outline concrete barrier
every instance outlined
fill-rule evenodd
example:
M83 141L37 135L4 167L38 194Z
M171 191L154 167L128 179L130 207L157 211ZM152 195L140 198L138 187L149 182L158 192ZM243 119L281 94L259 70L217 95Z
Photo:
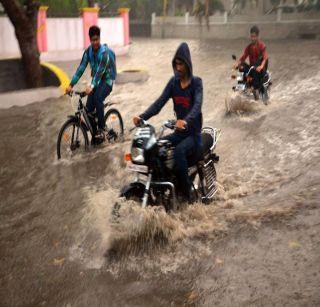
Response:
M279 23L261 22L234 22L211 24L208 30L206 25L192 24L156 24L152 25L152 37L157 38L168 38L209 39L232 39L247 38L248 36L249 28L254 24L258 25L261 30L262 39L280 39L308 37L320 37L320 20L307 20L305 21L288 21Z
M261 29L262 34L264 39L279 39L307 37L315 37L320 36L320 12L287 13L283 13L281 9L272 14L259 16L255 15L238 15L230 16L226 13L218 13L209 17L209 29L204 18L202 20L202 25L200 25L199 20L193 16L189 16L188 12L184 17L157 17L153 13L151 22L152 32L152 37L159 38L184 38L195 39L199 38L206 39L232 39L247 38L249 29L254 24L258 25Z
M22 64L20 59L11 59L9 60L0 60L0 108L9 108L13 106L24 106L38 101L42 101L51 98L57 98L64 94L66 87L69 85L70 81L66 73L56 66L50 63L41 63L42 67L43 79L44 88L26 89L26 85L22 71Z
M43 23L38 30L43 35L38 40L38 47L42 54L54 54L62 51L71 53L82 51L84 50L85 40L87 40L88 33L84 34L83 18L47 18ZM104 18L98 18L97 23L101 30L101 41L108 44L113 49L120 51L118 54L122 54L128 52L129 47L129 34L128 30L129 20L129 14L127 11L122 17ZM14 28L7 17L0 17L0 59L15 58L21 56L19 46L15 36Z
M19 90L17 91L0 94L0 109L6 109L15 106L24 106L32 103L47 100L45 99L56 98L62 96L61 90L57 87L44 87L44 88L24 90Z

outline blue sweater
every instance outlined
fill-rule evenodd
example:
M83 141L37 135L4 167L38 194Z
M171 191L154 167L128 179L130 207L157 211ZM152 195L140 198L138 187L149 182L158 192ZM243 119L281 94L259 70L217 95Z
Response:
M146 120L159 113L170 98L173 100L175 114L177 119L184 120L187 122L187 131L179 132L186 136L191 135L200 134L202 126L202 110L201 112L203 97L203 87L201 78L193 76L191 58L189 49L187 43L182 43L178 49L173 59L173 69L175 59L178 58L186 63L189 70L191 81L188 87L184 89L181 88L180 79L176 76L172 77L169 81L160 97L142 114L139 116L143 119Z

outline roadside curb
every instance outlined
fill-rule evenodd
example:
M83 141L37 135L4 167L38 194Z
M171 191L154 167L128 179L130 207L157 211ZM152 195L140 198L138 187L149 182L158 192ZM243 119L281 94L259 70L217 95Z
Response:
M62 92L63 94L69 85L70 84L70 80L67 74L60 68L52 63L42 62L41 65L49 69L59 80L60 84L60 88Z
M118 72L117 78L116 80L116 84L135 83L144 82L148 80L149 78L149 73L146 69L140 68L131 68L129 69L124 69Z
M19 90L2 93L0 95L0 109L7 109L14 106L23 106L37 102L43 101L49 99L61 97L70 83L70 79L65 72L54 64L43 62L45 63L41 63L41 66L46 68L58 79L60 84L59 87L53 86L31 89Z
M61 89L58 87L46 87L42 88L24 90L21 90L0 94L0 109L7 109L15 106L19 106L19 107L23 106L37 102L43 101L52 98L57 98L62 96Z

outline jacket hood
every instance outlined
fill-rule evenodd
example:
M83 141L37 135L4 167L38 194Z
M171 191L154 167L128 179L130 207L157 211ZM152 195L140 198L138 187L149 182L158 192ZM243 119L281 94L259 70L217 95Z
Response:
M193 70L191 56L189 48L187 43L185 42L183 42L178 48L172 61L172 65L174 72L176 72L174 63L177 58L183 61L187 66L189 70L190 76L191 78L193 75Z

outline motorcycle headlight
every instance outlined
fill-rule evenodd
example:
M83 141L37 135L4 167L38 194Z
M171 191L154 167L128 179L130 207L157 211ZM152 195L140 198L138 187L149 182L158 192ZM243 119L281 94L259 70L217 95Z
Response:
M238 72L237 75L237 81L243 81L244 77L243 79L244 73L242 72Z
M144 158L144 152L142 148L133 147L131 150L132 161L138 163L144 163L145 159Z

